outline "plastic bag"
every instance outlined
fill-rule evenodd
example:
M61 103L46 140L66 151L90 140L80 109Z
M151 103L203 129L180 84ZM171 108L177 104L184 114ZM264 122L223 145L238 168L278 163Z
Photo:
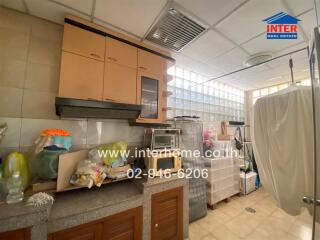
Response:
M94 185L100 187L106 177L105 169L103 166L91 161L92 160L84 160L80 162L79 162L77 166L77 169L74 175L71 177L70 182L71 184L81 186L86 186L90 188Z
M120 159L124 159L127 147L127 143L126 143L122 141L118 141L118 142L107 144L100 145L97 150L96 154L94 157L95 160L97 157L97 156L103 161L105 165L112 166L112 164L116 161Z

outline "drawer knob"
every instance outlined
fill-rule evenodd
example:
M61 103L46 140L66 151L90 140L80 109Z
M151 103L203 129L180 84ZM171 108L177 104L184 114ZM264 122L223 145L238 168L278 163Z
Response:
M155 228L159 228L157 227L159 226L156 222L155 227Z

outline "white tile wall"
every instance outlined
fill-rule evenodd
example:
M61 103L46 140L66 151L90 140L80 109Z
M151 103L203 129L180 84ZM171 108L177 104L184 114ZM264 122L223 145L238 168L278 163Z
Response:
M127 120L88 120L88 129L87 144L92 145L111 142L122 140L131 143L141 143L143 138L143 127L133 127L129 126Z
M48 128L57 128L69 131L73 137L73 146L94 146L99 144L112 142L122 140L130 144L141 144L143 139L143 134L144 132L142 127L131 127L126 120L85 120L87 119L79 120L55 120L41 119L19 118L0 118L0 122L6 122L8 125L8 129L4 138L0 144L0 148L23 148L32 146L42 130Z
M10 148L8 147L14 148L19 147L20 136L21 124L21 119L19 118L0 118L0 122L6 122L8 126L8 128L6 132L5 131L5 136L0 143L0 148Z

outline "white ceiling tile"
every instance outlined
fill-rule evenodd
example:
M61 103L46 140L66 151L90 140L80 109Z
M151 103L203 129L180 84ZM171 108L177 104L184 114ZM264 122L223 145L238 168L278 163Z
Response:
M5 7L17 10L22 12L26 12L26 9L22 1L23 0L0 0L0 4L1 6L5 6Z
M285 10L280 0L251 0L236 11L231 15L216 26L217 29L225 35L234 41L240 44L258 35L266 30L266 25L262 20L273 15L281 11L287 11Z
M290 40L283 39L275 39L269 40L271 39L266 39L266 34L263 34L256 38L249 41L242 45L243 48L252 54L255 54L263 52L270 52L275 54L279 51L288 47L292 45L296 45L299 43L303 42L303 39L301 35L301 32L298 32L298 39L288 39Z
M283 0L289 7L290 9L294 15L298 15L305 11L314 7L314 5L313 0Z
M77 10L90 15L92 10L92 8L93 0L76 0L78 1L72 0L52 0L54 1L70 7Z
M85 15L86 14L81 14L78 12L49 1L45 0L25 0L27 4L30 14L35 16L49 20L57 23L62 24L64 23L64 18L66 14L71 14L76 15L82 18L89 20L89 16Z
M226 39L216 32L212 30L208 30L204 35L197 39L188 46L182 50L183 54L184 54L196 60L202 61L203 62L207 62L208 60L218 56L230 50L236 46L231 42Z
M317 25L316 20L315 11L313 10L300 16L299 17L300 21L301 19L300 25L306 34L309 39L310 39L311 33L316 25Z
M295 66L295 62L297 62L301 60L308 62L308 55L307 50L303 51L302 51L285 56L271 61L267 64L273 68L276 68L280 66L289 66L289 60L291 57Z
M143 36L164 7L167 1L165 0L141 0L137 1L127 0L97 0L96 2L95 17L118 27L136 35L141 37Z
M209 60L208 63L210 65L218 67L221 69L222 69L227 72L242 68L243 68L243 62L248 56L248 54L240 48L237 47L220 56L216 58Z
M175 53L174 55L173 53L173 58L175 58L176 62L176 66L180 66L187 69L194 71L207 76L215 76L219 75L223 73L222 70L216 67L213 67L201 62L194 60L189 57L182 55L184 54L179 53Z
M192 0L175 0L176 2L186 9L205 21L209 24L212 25L216 23L245 1L246 0L230 0L226 1L216 0L196 0L198 1Z

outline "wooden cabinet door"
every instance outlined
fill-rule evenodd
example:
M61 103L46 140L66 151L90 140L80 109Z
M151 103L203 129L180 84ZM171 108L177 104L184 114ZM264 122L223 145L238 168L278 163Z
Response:
M62 51L60 74L59 91L59 96L62 97L80 99L91 100L102 100L103 84L104 63L96 60L81 56L71 53Z
M70 52L84 56L102 61L104 61L105 55L105 37L99 34L91 32L69 24L65 24L64 27L63 43L62 48L65 51Z
M164 192L158 193L152 195L152 209L151 232L151 240L182 240L183 238L183 187L178 188L169 190Z
M137 81L136 77L137 73L137 69L121 65L111 62L105 62L104 86L103 95L103 100L108 101L113 101L121 103L136 104L136 95Z
M86 224L58 232L52 234L51 237L52 240L101 240L102 228L102 224L100 223L97 223L93 224Z
M142 207L137 207L139 208L132 209L109 217L104 221L103 226L102 240L142 240Z
M118 64L132 68L137 68L137 48L128 44L122 42L111 38L106 37L106 55L107 61L113 62Z
M22 229L16 230L0 233L0 240L31 240L31 233L30 228L25 228L27 229Z
M143 71L151 73L160 75L164 75L165 74L164 69L165 71L165 60L161 57L155 54L139 49L138 50L138 67L140 71Z
M162 75L157 75L149 73L142 71L138 71L137 82L137 104L142 104L142 110L139 118L135 121L139 122L154 123L159 123L163 121L162 114L163 100L162 102L163 83L163 79Z

